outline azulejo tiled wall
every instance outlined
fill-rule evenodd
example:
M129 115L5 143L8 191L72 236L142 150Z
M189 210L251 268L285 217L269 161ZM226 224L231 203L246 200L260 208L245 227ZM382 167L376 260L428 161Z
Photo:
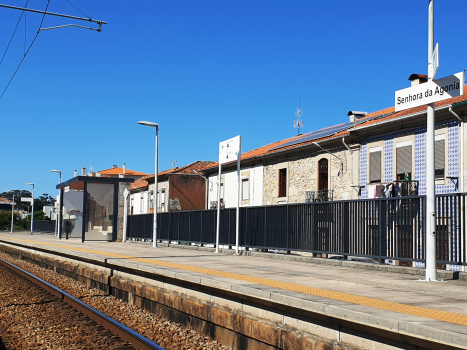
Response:
M362 144L360 158L360 186L365 186L361 192L361 198L368 198L368 193L366 187L369 181L368 176L368 144L377 141L384 141L384 163L383 182L389 182L394 181L394 168L395 164L394 143L394 139L400 136L414 134L415 138L414 153L415 151L415 171L414 180L419 180L419 194L422 195L426 194L426 127L420 128L409 129L399 132L367 139ZM442 123L436 125L436 128L448 127L448 132L446 144L448 154L446 176L459 177L459 168L460 164L459 155L459 125L457 121L451 121ZM444 185L436 185L435 192L439 194L456 192L455 185L447 178Z

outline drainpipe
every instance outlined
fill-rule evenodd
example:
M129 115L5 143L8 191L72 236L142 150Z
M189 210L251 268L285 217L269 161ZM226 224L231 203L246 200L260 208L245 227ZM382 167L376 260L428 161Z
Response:
M463 193L464 189L464 160L463 141L464 137L463 122L462 118L456 113L452 110L452 105L449 109L449 112L454 116L460 121L460 146L461 144L460 151L460 161L461 165L460 174L459 186L458 191Z
M353 152L345 142L344 137L342 137L342 142L343 144L350 153L351 155L351 180L352 186L354 185L354 181L353 174L354 174L353 169ZM352 196L353 198L353 190L351 190Z

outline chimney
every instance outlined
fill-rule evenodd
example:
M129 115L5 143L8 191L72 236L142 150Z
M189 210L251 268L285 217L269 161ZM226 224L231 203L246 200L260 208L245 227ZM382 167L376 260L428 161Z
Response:
M96 172L96 177L101 177L101 173L100 172Z
M77 170L74 170L74 177L77 177Z
M411 86L419 85L420 84L425 83L428 81L428 77L427 75L417 74L411 74L408 80L411 81Z
M352 123L364 117L368 114L367 112L359 111L350 111L349 110L348 115L350 118L350 122Z
M117 168L117 165L114 165L111 167L116 168Z
M82 176L86 176L86 169L84 166L82 169Z
M127 164L123 163L123 175L125 175L126 165Z

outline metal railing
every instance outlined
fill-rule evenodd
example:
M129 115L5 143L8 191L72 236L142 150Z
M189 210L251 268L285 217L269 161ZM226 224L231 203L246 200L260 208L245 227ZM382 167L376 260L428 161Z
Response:
M33 227L34 231L47 232L55 232L55 220L34 220L34 225ZM27 222L26 223L26 230L30 232L31 226L31 222L29 221Z
M333 200L333 194L334 190L318 190L316 191L306 191L305 195L306 199L305 201L308 203L312 202L331 201Z
M239 245L243 247L358 256L363 256L382 260L386 259L423 262L425 258L425 196L412 196L408 197L316 202L309 203L240 208ZM437 261L442 264L466 265L465 194L437 195ZM198 211L172 212L158 214L158 239L164 241L184 242L215 245L216 219L216 210L202 210ZM127 238L132 239L141 239L152 240L152 214L129 215ZM236 210L233 208L220 210L220 245L235 246Z

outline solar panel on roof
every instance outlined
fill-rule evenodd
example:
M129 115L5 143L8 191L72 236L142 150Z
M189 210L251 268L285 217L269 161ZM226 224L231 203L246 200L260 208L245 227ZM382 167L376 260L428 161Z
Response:
M391 114L386 115L382 114L366 118L362 118L353 122L345 123L324 129L319 130L306 134L301 137L276 147L271 150L274 150L306 142L330 136L342 131L346 130L368 121L381 117L385 117Z
M293 145L297 144L330 136L347 129L353 126L350 122L342 124L319 130L306 134L301 137L276 147L271 150L273 150Z

